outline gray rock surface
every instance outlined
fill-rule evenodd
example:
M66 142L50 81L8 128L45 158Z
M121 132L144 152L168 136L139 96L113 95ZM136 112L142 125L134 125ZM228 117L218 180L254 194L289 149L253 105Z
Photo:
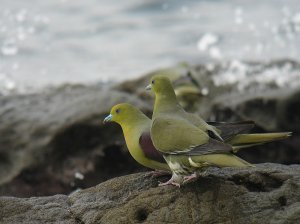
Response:
M239 224L258 223L291 224L299 223L300 217L300 165L259 164L256 168L240 169L226 168L222 169L214 168L209 168L204 176L195 182L179 188L173 186L163 187L157 187L158 179L146 177L144 173L139 173L115 178L88 189L77 191L68 196L64 195L58 195L47 197L17 198L11 197L0 197L0 223L7 223L111 223L217 223L230 223Z
M76 182L86 183L74 177L76 172L87 175L92 182L86 181L89 187L114 176L124 174L138 169L138 165L130 158L126 152L121 130L116 124L108 125L104 127L102 123L103 118L107 115L114 104L122 102L130 102L142 108L147 106L135 96L112 90L102 86L66 86L60 89L49 90L39 94L9 96L0 98L0 118L1 122L0 133L0 195L29 196L33 194L49 195L61 192L66 193L77 187L87 187ZM107 165L114 161L112 157L115 152L120 166L111 167Z

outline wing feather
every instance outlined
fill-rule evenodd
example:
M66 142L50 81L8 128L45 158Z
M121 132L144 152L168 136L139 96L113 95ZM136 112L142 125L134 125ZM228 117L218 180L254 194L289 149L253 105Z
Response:
M224 141L227 141L234 137L235 135L239 134L244 133L252 129L255 125L256 124L252 121L243 121L241 122L207 122L208 124L213 126L220 130L221 132L220 134Z
M180 153L181 155L194 156L204 155L213 154L221 154L223 153L228 154L232 152L232 147L229 145L223 142L210 138L208 142L208 143L201 145L193 147L190 151L186 152Z
M150 132L145 132L140 136L139 141L140 146L146 157L150 159L158 162L165 163L165 161L161 152L158 151L154 146L150 136Z
M190 151L193 147L208 143L209 137L207 133L198 128L189 122L179 117L173 116L161 116L154 119L152 123L151 132L151 137L156 148L160 151L164 153L173 154L185 152Z

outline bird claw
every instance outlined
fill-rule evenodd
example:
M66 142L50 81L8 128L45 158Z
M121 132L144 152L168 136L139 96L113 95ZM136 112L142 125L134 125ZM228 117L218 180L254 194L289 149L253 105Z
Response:
M145 177L158 177L172 174L168 171L162 170L153 170L155 171L151 171L146 174Z
M194 180L198 178L197 174L195 173L192 174L188 176L185 176L183 179L183 184L184 184L191 181L192 180Z
M175 182L171 179L169 181L162 183L164 182L159 182L159 185L157 186L162 186L173 185L180 188L181 185L179 183Z

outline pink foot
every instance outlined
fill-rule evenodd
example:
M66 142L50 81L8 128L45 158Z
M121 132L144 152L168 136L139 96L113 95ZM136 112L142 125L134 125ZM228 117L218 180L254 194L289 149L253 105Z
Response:
M144 176L149 177L158 177L167 175L171 175L172 174L168 171L160 170L153 170L155 171L151 171Z
M197 174L195 173L192 174L188 176L186 176L183 178L183 180L184 178L183 183L191 182L190 181L198 178Z
M180 184L176 182L173 181L172 178L168 181L163 183L161 182L160 181L158 186L163 186L172 185L176 186L180 188Z

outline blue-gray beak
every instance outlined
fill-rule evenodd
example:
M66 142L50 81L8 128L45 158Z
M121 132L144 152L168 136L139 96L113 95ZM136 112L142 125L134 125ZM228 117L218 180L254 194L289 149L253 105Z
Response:
M151 90L152 86L150 83L148 86L147 85L145 89L147 90Z
M103 123L106 123L111 121L112 120L112 116L110 113L108 116L104 118Z

